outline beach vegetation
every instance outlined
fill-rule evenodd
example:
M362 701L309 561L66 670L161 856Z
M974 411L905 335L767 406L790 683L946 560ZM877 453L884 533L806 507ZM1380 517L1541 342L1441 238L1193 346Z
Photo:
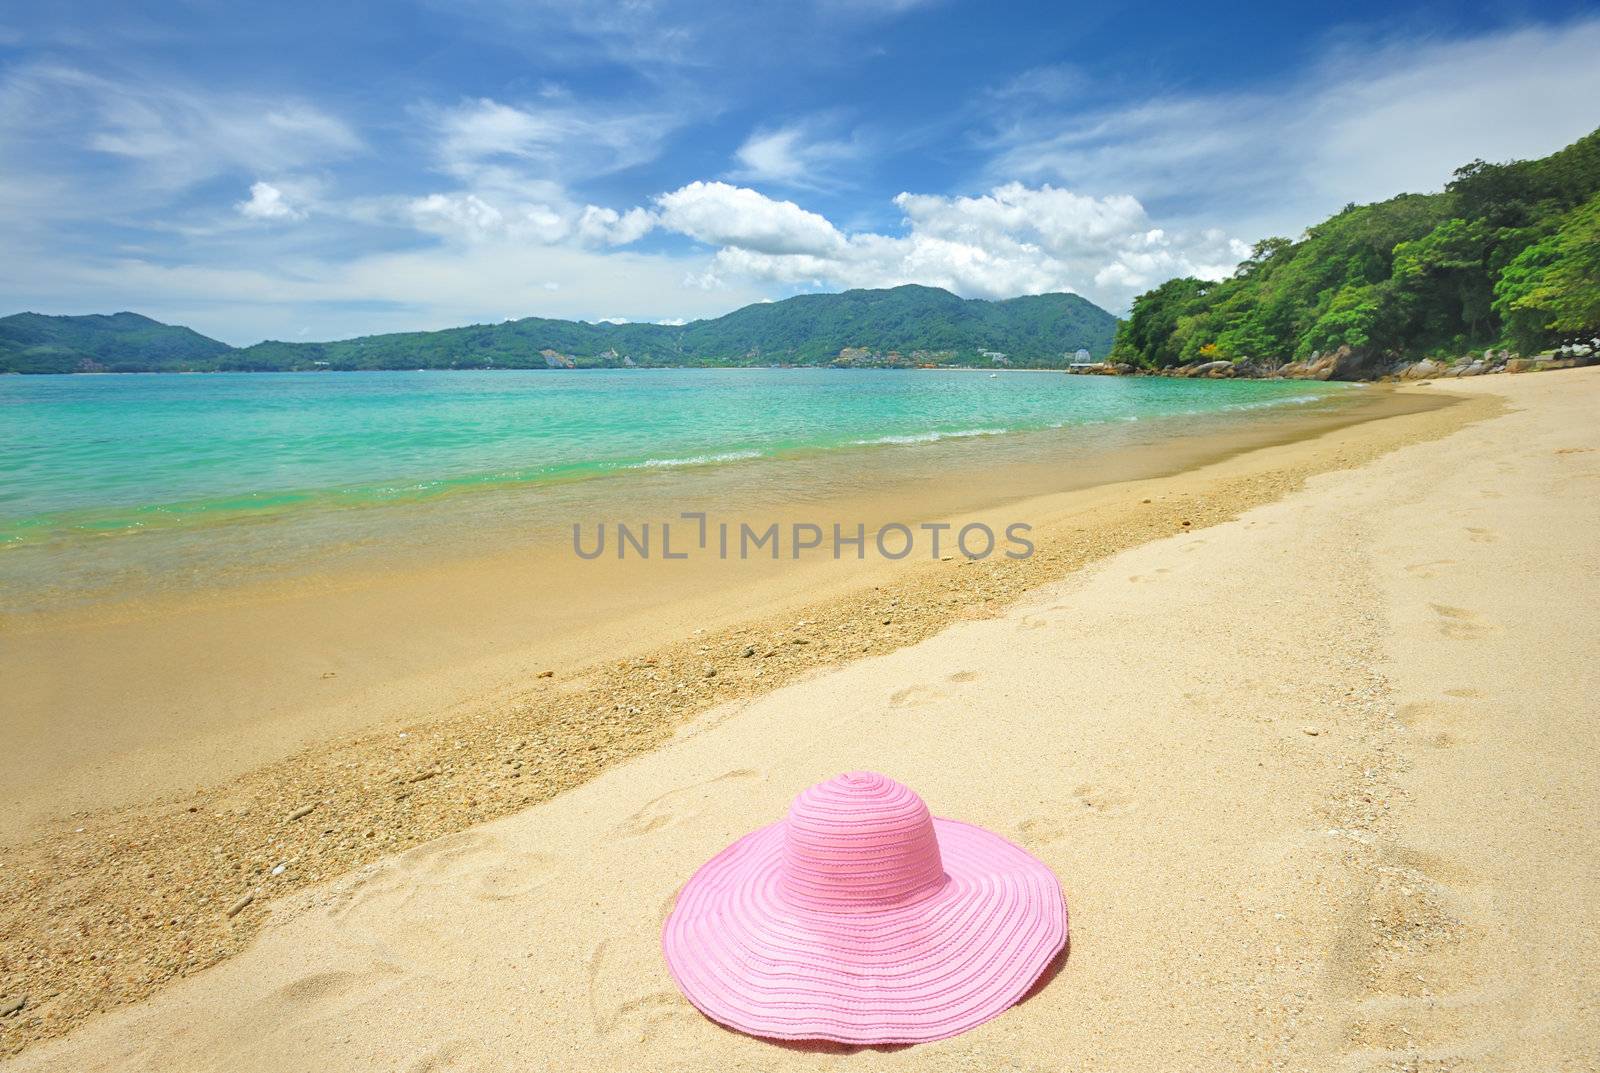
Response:
M1118 333L1111 358L1149 369L1213 360L1283 363L1346 347L1395 360L1462 354L1477 347L1510 346L1529 354L1568 338L1600 329L1600 130L1546 158L1500 164L1474 161L1457 170L1444 192L1402 195L1374 204L1348 206L1295 241L1275 237L1262 240L1225 280L1173 279L1137 297Z

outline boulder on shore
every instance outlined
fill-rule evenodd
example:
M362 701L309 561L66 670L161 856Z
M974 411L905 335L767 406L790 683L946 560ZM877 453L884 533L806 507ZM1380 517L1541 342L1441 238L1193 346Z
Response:
M1445 375L1448 367L1431 359L1424 359L1401 370L1399 374L1400 379L1407 380L1415 380L1426 379Z

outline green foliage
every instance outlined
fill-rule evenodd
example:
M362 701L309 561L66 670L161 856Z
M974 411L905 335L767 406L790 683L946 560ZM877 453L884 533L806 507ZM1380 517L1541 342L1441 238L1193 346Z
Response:
M1598 131L1548 158L1504 164L1473 163L1461 168L1445 192L1431 195L1407 194L1373 205L1351 206L1310 229L1298 243L1276 238L1261 241L1231 278L1212 283L1189 279L1171 281L1134 299L1131 315L1118 330L1115 358L1155 369L1216 357L1277 363L1347 346L1394 359L1463 351L1505 340L1530 353L1560 334L1600 328L1594 309L1597 274L1591 201L1600 189L1600 135Z
M129 311L110 315L54 316L26 313L0 318L0 372L57 373L92 371L179 371L195 368L210 368L233 348L185 328L166 325Z
M148 351L123 346L116 354L117 368L221 370L225 371L486 368L538 368L569 359L578 367L665 366L826 365L845 348L866 348L877 362L905 365L936 358L940 363L989 366L993 360L982 351L1002 352L1011 366L1061 367L1079 347L1099 358L1108 354L1117 319L1075 294L1045 294L997 302L963 299L937 288L912 286L803 296L746 307L722 317L684 325L598 324L534 318L431 332L399 333L324 343L265 342L237 350L189 331L134 318L160 331L148 338ZM91 323L117 319L100 317L45 317L23 313L0 321L0 372L76 372L85 357L110 365L109 336ZM76 339L68 355L44 358L35 339L28 350L11 346L11 324L55 323L58 337ZM174 341L180 335L208 346L184 352Z
M1561 336L1600 331L1600 194L1562 218L1551 235L1523 250L1504 270L1494 287L1494 310L1506 324L1507 334L1518 347L1530 352Z

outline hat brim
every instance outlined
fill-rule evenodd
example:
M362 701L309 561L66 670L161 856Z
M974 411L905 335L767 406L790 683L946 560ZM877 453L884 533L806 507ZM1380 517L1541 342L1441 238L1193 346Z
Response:
M1040 861L999 835L959 821L933 818L947 881L934 894L908 905L866 912L834 913L794 908L779 893L785 825L781 822L746 835L706 863L685 885L663 927L663 948L669 969L684 995L708 1017L741 1032L762 1037L872 1045L926 1042L953 1036L992 1019L1023 998L1064 947L1068 930L1067 909L1056 875Z

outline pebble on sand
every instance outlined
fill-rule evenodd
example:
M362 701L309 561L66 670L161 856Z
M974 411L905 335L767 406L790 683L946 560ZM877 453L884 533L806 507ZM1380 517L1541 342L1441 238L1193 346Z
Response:
M296 821L310 814L316 808L316 804L310 804L299 807L287 816L288 822Z
M226 912L227 918L232 918L253 902L254 898L254 894L246 894L232 905Z
M26 995L0 996L0 1017L8 1017L21 1012L26 1006L28 999Z
M1301 729L1303 733L1309 736L1317 736L1321 733L1320 728L1313 726L1306 726Z

